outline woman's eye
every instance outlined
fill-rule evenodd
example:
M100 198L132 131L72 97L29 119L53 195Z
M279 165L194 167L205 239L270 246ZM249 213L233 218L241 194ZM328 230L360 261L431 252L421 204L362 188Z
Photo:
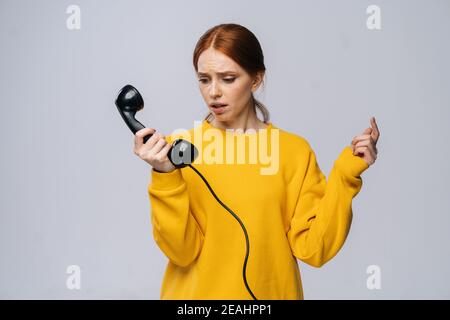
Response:
M223 80L228 83L232 83L236 78L224 78ZM198 80L199 82L204 83L208 81L207 79L203 78L202 78Z

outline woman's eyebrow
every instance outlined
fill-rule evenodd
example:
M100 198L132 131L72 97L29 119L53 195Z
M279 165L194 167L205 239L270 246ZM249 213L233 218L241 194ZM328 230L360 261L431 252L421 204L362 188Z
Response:
M221 75L231 74L235 74L238 72L232 71L226 71L222 72L216 72L216 74ZM198 72L198 75L201 76L207 76L208 74L209 73Z

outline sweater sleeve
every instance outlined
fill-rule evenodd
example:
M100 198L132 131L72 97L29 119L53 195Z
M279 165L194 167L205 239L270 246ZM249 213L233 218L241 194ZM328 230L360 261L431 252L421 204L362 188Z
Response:
M186 183L183 178L181 173L181 169L176 169L168 173L158 172L153 169L151 171L152 181L148 188L151 205L151 216L153 235L156 243L169 260L178 266L185 267L195 260L201 250L204 240L204 236L190 209L188 192Z
M343 245L349 231L352 219L352 200L359 192L362 186L361 173L370 166L361 158L354 155L350 146L346 146L335 161L327 181L317 162L315 153L308 143L308 154L306 172L302 171L301 176L297 176L296 185L300 185L288 233L288 240L295 257L308 264L315 267L320 267L334 257ZM303 182L297 182L303 178Z

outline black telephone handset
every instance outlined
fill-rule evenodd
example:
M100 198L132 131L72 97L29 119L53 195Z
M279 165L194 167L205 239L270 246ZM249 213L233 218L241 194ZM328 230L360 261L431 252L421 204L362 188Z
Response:
M142 110L144 106L143 98L136 88L128 84L121 89L118 94L115 103L120 114L129 128L134 133L146 127L136 119L135 116L136 112ZM172 164L177 168L182 168L192 163L198 155L198 151L196 147L188 141L181 139L176 139L172 144L172 146L169 150L167 155ZM149 134L144 137L143 141L146 143L147 141L153 134Z

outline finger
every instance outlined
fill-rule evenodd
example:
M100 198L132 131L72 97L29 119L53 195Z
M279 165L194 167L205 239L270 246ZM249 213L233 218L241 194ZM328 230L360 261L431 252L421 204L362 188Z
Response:
M374 158L371 155L369 150L365 147L361 147L356 150L356 151L359 157L360 156L369 166L375 162Z
M160 151L157 156L160 156L162 160L163 159L167 156L168 152L172 146L171 144L167 143Z
M372 136L374 140L375 144L377 142L380 135L379 129L377 125L375 117L372 117L371 120L371 125L373 129Z
M370 139L371 135L369 134L365 134L363 135L359 135L354 137L352 141L352 144L356 144L357 142L362 140L366 140Z
M363 146L367 146L371 151L372 154L375 155L377 154L377 152L376 148L375 148L371 137L370 140L366 140L360 141L355 144L355 148Z
M135 137L135 148L139 148L144 144L143 142L144 136L148 135L149 134L154 134L156 130L153 128L144 128L136 132Z
M154 145L151 149L150 151L151 155L152 155L156 156L167 143L167 142L164 138L160 138Z
M362 154L367 157L370 158L371 162L374 162L377 157L373 152L368 146L358 146L360 147L355 147L355 151L354 155Z
M371 135L365 135L363 136L359 136L355 137L353 141L352 140L352 145L356 145L359 142L364 141L368 141L372 146L376 154L378 152L376 146L376 144Z
M135 153L140 154L138 153L147 152L152 149L161 137L161 134L157 132L155 132L148 140L147 142L140 145L140 147L135 147Z
M149 134L152 134L156 132L156 129L152 128L144 128L142 129L137 131L135 135L139 137L143 137Z
M164 136L158 132L155 132L148 140L144 145L143 147L146 149L150 149L153 148L156 143L162 138L164 138Z

